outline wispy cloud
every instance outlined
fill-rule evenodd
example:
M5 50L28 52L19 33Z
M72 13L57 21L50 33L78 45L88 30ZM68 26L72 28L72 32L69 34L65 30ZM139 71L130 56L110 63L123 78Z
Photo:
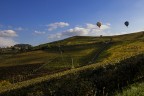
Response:
M13 30L0 30L0 37L14 37L18 36L17 33Z
M63 34L61 33L55 33L57 34L52 34L48 35L48 38L51 39L57 39L61 38Z
M87 24L83 27L75 27L67 30L63 32L49 35L48 38L60 38L66 36L96 36L98 32L99 33L106 31L104 30L110 29L110 24L106 24L101 26L101 28L98 28L96 25L88 23L89 24Z
M25 29L21 27L15 27L11 25L6 25L0 24L0 28L7 29L5 30L12 29L10 30L21 31Z
M69 23L63 22L55 22L57 23L52 23L48 25L47 24L48 28L49 32L50 31L54 30L58 28L61 28L69 26Z
M34 34L36 34L41 35L46 33L47 32L35 31L34 30Z

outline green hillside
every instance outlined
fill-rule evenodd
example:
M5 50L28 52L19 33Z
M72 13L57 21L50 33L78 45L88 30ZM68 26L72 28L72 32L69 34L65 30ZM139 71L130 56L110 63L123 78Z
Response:
M126 34L122 35L110 36L95 37L87 36L76 36L72 37L62 40L49 43L45 44L41 44L41 45L35 47L36 49L44 47L55 46L63 45L64 46L69 45L73 45L86 44L99 42L103 42L111 40L111 37L113 41L124 41L133 40L142 39L144 38L143 35L144 37L144 32L138 32L136 33Z
M33 77L38 77L39 75L44 76L42 75L54 73L58 71L67 70L73 67L75 68L78 67L83 66L88 64L94 56L97 51L101 48L102 44L94 44L96 45L89 44L89 46L84 45L80 46L66 47L62 48L64 49L64 52L62 53L56 48L57 49L51 51L51 49L49 50L40 50L27 52L15 54L2 54L0 60L1 60L0 64L1 78L2 76L1 80L3 79L7 79L11 82L13 81L12 79L13 77L18 78L16 77L20 75L24 76L32 73L35 76ZM8 68L10 70L7 72ZM35 71L37 72L32 72Z
M125 82L129 81L130 84L132 81L140 77L143 77L144 69L143 63L144 45L144 32L140 32L136 33L114 36L90 37L84 36L78 36L72 37L59 41L48 43L33 47L32 51L26 52L22 52L14 54L1 54L0 57L1 62L0 63L0 76L2 77L0 81L1 89L0 87L0 92L7 92L7 90L24 90L27 92L23 87L27 88L31 90L31 85L32 87L32 92L35 88L34 86L41 86L43 89L43 84L47 84L47 81L52 82L53 86L57 87L62 88L62 83L65 87L61 92L65 90L74 90L69 88L69 87L63 83L69 81L73 82L69 86L75 89L75 84L86 84L87 86L76 87L78 88L90 86L93 89L87 89L85 90L81 89L80 92L85 91L87 95L88 93L86 92L94 90L92 85L98 84L93 82L95 76L98 76L97 80L100 84L97 90L101 91L96 94L101 94L103 87L108 86L109 90L110 89L116 88L118 82L122 84L121 87L126 86ZM120 72L127 72L125 69L131 70L131 68L135 68L135 71L128 71L127 75L122 75L124 74ZM113 83L113 86L109 87L106 83L106 77L108 81ZM54 89L50 86L46 86L51 90L58 91L58 89ZM45 92L44 90L40 90L36 88L36 91ZM108 70L105 74L105 67ZM117 77L118 73L122 78ZM104 89L110 94L108 89ZM97 75L101 73L103 75ZM133 76L129 75L133 73ZM90 79L89 76L93 76ZM60 94L58 92L55 94ZM94 94L93 92L89 94ZM138 63L138 68L137 66Z

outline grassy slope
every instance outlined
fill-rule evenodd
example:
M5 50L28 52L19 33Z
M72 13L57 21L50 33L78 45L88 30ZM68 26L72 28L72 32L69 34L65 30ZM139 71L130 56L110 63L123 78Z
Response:
M144 38L143 35L144 37L144 33L142 32L137 32L139 33L134 33L121 35L111 36L96 37L84 36L76 36L72 37L62 40L49 43L45 44L38 45L41 46L39 47L51 45L55 46L60 44L61 45L71 45L86 44L100 42L102 42L110 40L112 37L113 41L125 41L137 39L139 38L140 39ZM36 48L38 47L37 45Z
M144 53L144 42L140 40L137 40L132 42L130 41L117 43L107 50L104 51L100 56L100 57L99 61L104 62L110 62L108 61L113 62L111 61L115 62L118 62L126 58L133 56L137 54ZM103 58L106 57L108 58Z
M59 51L56 51L54 52L41 50L28 52L24 53L16 54L7 55L7 54L2 56L2 55L0 56L1 58L0 57L1 63L0 61L0 66L11 66L18 65L31 64L44 63L48 63L50 60L55 58L56 56L58 61L59 60L60 63L64 63L58 65L57 62L53 62L53 64L52 65L50 64L49 66L58 66L56 67L65 66L69 66L70 68L70 65L63 65L66 63L70 63L71 61L72 60L68 61L66 60L69 59L73 58L74 59L76 63L74 63L76 66L82 62L78 61L80 59L85 56L89 55L90 54L94 51L95 51L99 48L99 44L97 47L97 45L95 46L89 46L88 48L84 48L86 46L82 46L83 48L80 48L78 51L78 48L74 48L69 51L65 50L65 51L62 55L62 57ZM64 59L64 61L61 60Z
M36 46L35 49L42 49L40 48L49 46L51 48L49 48L50 50L44 51L41 50L28 52L24 53L16 54L10 54L0 55L0 66L9 66L18 65L29 64L46 63L50 60L48 59L56 58L54 57L62 58L59 51L58 50L57 46L61 45L63 50L65 51L63 54L66 59L68 56L74 58L76 62L77 63L81 63L77 60L81 59L78 57L83 57L88 55L89 54L90 54L101 47L101 44L98 43L102 42L107 41L111 38L112 38L114 43L115 42L120 45L118 46L117 47L124 45L124 47L127 43L134 42L135 42L136 45L136 41L139 43L132 48L131 50L131 48L127 49L129 48L123 49L125 50L129 50L134 51L136 48L137 47L141 46L144 36L142 32L138 33L136 33L125 35L116 36L98 37L87 37L77 36L65 39L65 40L58 41L50 43L39 45L41 46ZM112 47L114 48L108 51L116 51L115 49L116 47ZM54 51L52 49L54 48L55 48ZM122 49L121 47L121 50L124 50ZM140 43L141 41L141 45ZM69 61L68 63L70 63ZM75 64L77 65L79 64Z
M62 56L57 48L57 46L53 51L53 47L52 49L44 50L39 50L28 52L21 53L15 54L6 54L0 55L0 76L1 76L0 80L6 80L12 83L18 82L41 76L48 75L46 74L51 74L66 70L67 70L73 67L78 67L86 65L91 59L93 57L94 53L98 51L101 47L101 44L90 44L87 46L88 45L72 46L65 46L61 48L64 50ZM72 58L73 60L73 66L72 63ZM27 75L32 74L29 76ZM22 80L21 78L22 76ZM10 71L7 71L8 70Z
M132 56L134 56L138 54L144 53L144 47L143 43L144 45L143 36L142 38L143 34L144 33L138 33L136 34L126 35L113 37L113 41L117 43L112 44L114 45L109 48L109 49L104 51L102 55L100 56L101 58L99 59L100 63L90 65L79 68L78 68L71 70L63 72L49 76L50 75L39 78L34 79L27 81L22 82L19 84L15 84L14 86L16 86L13 88L20 88L22 87L21 86L30 86L29 85L44 81L50 79L52 76L52 78L56 78L60 76L67 75L71 73L73 73L84 70L89 69L97 68L98 66L102 66L106 64L111 63L115 64L115 63L120 61L126 58L128 58ZM103 37L104 38L103 41L106 38L106 39L110 37ZM62 44L65 44L66 41L62 41L65 42ZM12 87L13 85L11 85L11 89L12 88L14 87ZM78 54L76 51L76 55ZM104 58L106 57L108 56L108 58ZM94 38L96 37L91 37ZM90 38L89 36L88 38ZM73 42L75 42L74 40ZM20 85L21 85L20 87L19 85ZM79 41L80 43L80 40ZM94 41L95 43L95 40ZM1 90L2 92L2 89Z
M144 83L137 83L135 84L134 84L130 86L127 88L123 89L123 92L121 93L116 93L115 96L144 96Z

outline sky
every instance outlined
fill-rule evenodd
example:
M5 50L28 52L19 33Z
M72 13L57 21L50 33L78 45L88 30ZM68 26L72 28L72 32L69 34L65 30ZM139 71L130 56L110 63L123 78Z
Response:
M144 30L144 0L0 0L0 47L13 46L14 44L18 44L22 43L26 44L30 44L34 46L41 44L50 42L74 36L98 36L103 35L107 36L114 35L124 34L136 32ZM127 28L124 24L125 21L129 21L130 23L129 27ZM102 24L101 28L98 28L96 25L97 22L101 22Z

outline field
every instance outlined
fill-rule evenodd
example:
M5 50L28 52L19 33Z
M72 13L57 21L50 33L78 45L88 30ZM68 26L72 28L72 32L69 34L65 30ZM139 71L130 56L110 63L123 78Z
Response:
M94 96L95 93L99 96L111 96L116 90L121 90L125 87L134 83L138 80L144 77L144 68L143 64L144 58L144 32L135 33L117 36L97 37L85 37L77 36L65 39L65 40L58 41L37 46L33 47L33 50L28 52L22 52L15 54L1 54L0 57L1 62L0 63L0 74L1 78L0 89L0 93L2 93L2 96L16 96L16 94L20 94L23 96L27 95L28 96L38 96L49 95L51 96L60 94L60 96L64 95L68 96L70 94L74 94L71 96Z
M55 73L61 71L67 70L72 68L72 67L76 68L77 67L83 66L89 63L94 56L99 50L103 44L87 44L89 45L71 46L66 46L62 47L64 51L62 54L61 51L55 47L55 49L40 50L36 50L28 52L19 53L15 54L2 54L0 60L1 60L0 65L1 76L1 80L7 80L11 82L12 83L17 81L21 81L26 80L33 77L43 76L43 75ZM30 76L26 76L30 74L32 75ZM9 70L8 72L6 71ZM13 80L14 79L16 80Z

